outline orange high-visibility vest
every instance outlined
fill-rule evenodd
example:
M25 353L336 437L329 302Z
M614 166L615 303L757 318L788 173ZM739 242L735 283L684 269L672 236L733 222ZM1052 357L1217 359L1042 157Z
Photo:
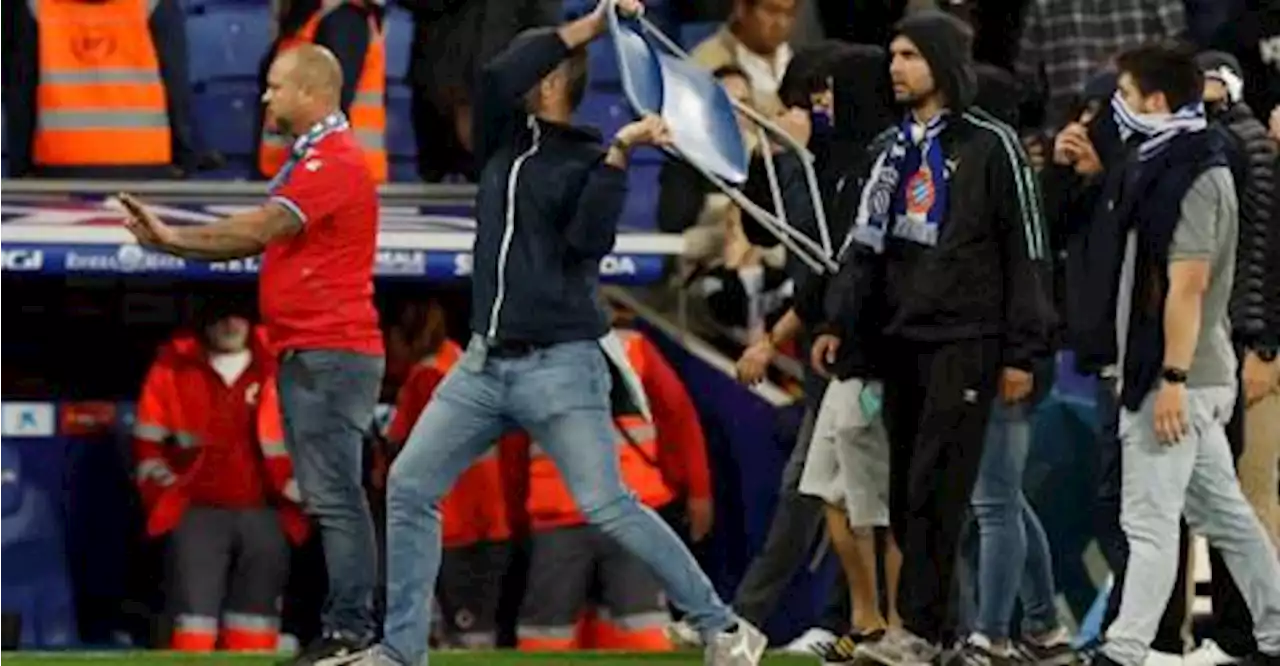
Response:
M38 79L36 107L36 126L33 143L33 162L39 166L142 165L164 165L172 163L171 134L164 86L148 22L156 0L108 0L101 2L83 2L72 0L36 0L33 5L38 32Z
M647 506L658 508L670 502L676 497L664 480L661 469L654 463L658 460L659 449L654 425L640 415L623 415L615 417L615 444L619 457L619 464L623 482ZM536 442L530 444L530 465L529 494L527 508L533 529L546 529L586 523L585 519L578 510L571 493L551 458ZM642 367L638 360L641 350L639 344L632 344L632 337L624 337L624 344L634 367Z
M347 115L358 141L364 150L368 167L376 182L385 182L388 177L388 159L385 146L386 121L385 94L386 64L385 35L371 15L368 20L370 37L364 62L351 106ZM259 154L259 169L267 177L274 176L288 159L291 143L287 138L263 129ZM331 12L347 3L327 4L314 13L295 34L281 37L276 53L276 57L299 44L313 43L320 23ZM364 7L364 3L359 0L349 0L349 4Z

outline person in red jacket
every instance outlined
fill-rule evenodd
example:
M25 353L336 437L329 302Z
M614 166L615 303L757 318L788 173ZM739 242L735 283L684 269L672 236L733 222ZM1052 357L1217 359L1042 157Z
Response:
M133 435L137 483L147 515L147 534L152 537L168 536L166 588L172 628L171 649L188 651L229 650L273 650L277 647L280 597L287 579L291 543L300 544L308 534L308 523L298 504L300 497L283 441L273 357L266 352L264 334L223 303L206 308L196 333L179 333L160 349L146 377L139 401Z
M502 444L496 442L494 448L464 471L440 503L443 549L442 567L436 590L436 600L440 607L441 626L438 634L444 646L473 649L494 647L497 639L497 614L503 581L511 556L512 518L502 494L514 485L504 482L505 476L498 450ZM442 317L428 314L439 307L432 305L421 312L426 316L415 317L413 308L409 312L410 340L406 346L420 357L410 368L397 394L396 408L385 436L392 454L401 447L438 386L463 353L459 345L445 337Z
M659 583L643 563L587 524L555 464L534 442L520 450L504 449L504 454L523 455L528 473L527 509L533 534L529 578L518 626L518 648L526 650L614 649L640 651L670 650L672 645L663 630L670 619ZM711 528L711 493L705 441L692 401L677 375L653 344L636 331L618 330L630 362L642 382L652 410L653 423L638 414L616 414L618 456L623 480L645 505L661 512L679 497L684 497L693 540L702 540Z

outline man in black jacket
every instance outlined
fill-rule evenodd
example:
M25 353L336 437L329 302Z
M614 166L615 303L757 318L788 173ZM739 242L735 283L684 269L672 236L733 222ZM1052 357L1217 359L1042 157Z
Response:
M981 110L969 108L977 85L970 55L972 36L966 25L942 12L922 12L901 21L891 47L891 74L896 100L909 110L901 122L872 145L878 154L862 189L852 235L852 295L859 341L884 340L865 353L878 361L884 380L884 415L892 449L890 503L892 526L905 558L897 601L904 628L864 647L865 655L883 664L924 663L936 658L951 632L947 610L958 540L979 466L990 407L997 394L1009 403L1026 399L1032 388L1032 363L1049 353L1049 330L1054 319L1049 299L1046 244L1037 185L1014 131ZM816 346L835 344L836 338L823 338Z
M1241 365L1242 381L1231 421L1227 425L1227 435L1244 491L1269 533L1274 530L1270 508L1276 501L1275 474L1277 441L1262 441L1267 435L1265 428L1253 428L1254 438L1246 437L1246 422L1270 418L1267 408L1274 410L1274 401L1266 401L1274 383L1271 365L1275 359L1277 331L1266 315L1276 305L1267 303L1266 282L1269 243L1280 241L1280 235L1274 229L1277 149L1266 128L1242 99L1245 86L1242 67L1233 55L1211 50L1196 56L1205 79L1204 100L1209 117L1225 128L1232 141L1230 156L1239 198L1239 227L1235 274L1230 303L1232 336ZM1232 579L1220 552L1210 550L1211 578L1214 617L1212 636L1188 659L1197 666L1212 666L1239 661L1257 648L1251 632L1253 623L1244 599Z
M457 476L509 428L517 425L554 458L587 521L646 563L703 638L709 666L756 666L768 641L758 629L733 617L676 533L625 489L620 478L611 398L647 414L647 402L597 299L600 261L612 248L625 195L628 152L639 144L666 144L669 130L653 116L623 127L603 151L597 133L568 124L585 88L587 43L605 32L614 3L603 0L591 14L559 28L527 31L484 67L477 100L473 143L481 163L472 285L472 337L466 352L438 388L390 470L387 498L387 611L383 642L362 656L358 666L418 666L426 655L431 595L440 562L439 501ZM618 10L633 14L643 9L638 0L618 0Z

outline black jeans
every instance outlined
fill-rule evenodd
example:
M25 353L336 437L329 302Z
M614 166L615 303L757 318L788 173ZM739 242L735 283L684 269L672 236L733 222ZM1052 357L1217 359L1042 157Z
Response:
M955 619L948 614L960 534L967 519L971 494L978 474L987 426L1000 372L1000 342L994 338L928 344L901 340L892 342L889 356L897 362L889 365L884 380L884 418L890 441L890 521L904 558L898 592L898 609L907 631L936 644L951 639Z
M1128 557L1128 544L1120 523L1121 493L1121 444L1118 433L1119 405L1115 390L1116 380L1103 378L1098 381L1097 403L1100 425L1100 450L1099 480L1095 512L1096 520L1096 535L1103 556L1115 576L1102 626L1102 636L1118 614ZM1182 655L1186 647L1182 632L1183 621L1188 611L1186 593L1188 532L1184 521L1180 529L1180 548L1177 579L1151 648L1156 651Z

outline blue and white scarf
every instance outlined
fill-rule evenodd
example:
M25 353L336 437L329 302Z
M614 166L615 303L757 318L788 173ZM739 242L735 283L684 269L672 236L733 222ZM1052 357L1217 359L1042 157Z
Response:
M892 235L930 246L936 245L940 221L946 209L947 187L947 169L941 143L937 139L946 126L946 113L935 117L922 127L909 116L900 123L893 143L877 157L861 193L855 221L840 251L842 256L852 241L857 241L879 253L883 252L886 234L890 233L890 218L897 214L892 229ZM904 169L913 169L908 183L902 183Z
M304 134L297 137L291 148L289 157L269 183L268 190L273 192L287 181L290 174L297 164L303 160L311 149L329 134L349 129L350 125L345 115L339 111L335 111L314 125Z
M1122 140L1128 142L1130 138L1136 135L1144 137L1138 149L1139 161L1146 161L1160 154L1172 139L1185 133L1202 131L1208 127L1204 104L1198 101L1180 108L1172 113L1137 113L1130 108L1118 92L1112 97L1111 104L1114 117Z

